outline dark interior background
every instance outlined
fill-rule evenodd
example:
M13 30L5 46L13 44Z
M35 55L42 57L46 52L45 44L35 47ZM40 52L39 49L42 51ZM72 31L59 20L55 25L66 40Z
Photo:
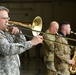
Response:
M33 20L36 16L40 16L42 19L43 23L42 26L43 24L42 30L43 32L48 28L51 21L55 20L59 23L62 21L69 21L71 25L72 31L76 32L76 0L0 0L0 4L1 6L5 6L5 7L9 8L10 12L9 14L11 19L11 20L19 22L26 24L30 24L31 23L32 25ZM75 40L76 39L76 35L72 34L69 36L67 36ZM26 31L22 29L24 34L27 34L32 35L32 33L28 31ZM72 45L76 45L76 41L70 41L68 42ZM30 57L31 56L35 56L35 52L33 51L32 55L30 53ZM31 53L32 51L29 52Z

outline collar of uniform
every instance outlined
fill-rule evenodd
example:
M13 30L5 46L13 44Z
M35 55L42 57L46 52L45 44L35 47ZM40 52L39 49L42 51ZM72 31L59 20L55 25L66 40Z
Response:
M65 37L65 36L61 31L59 34Z

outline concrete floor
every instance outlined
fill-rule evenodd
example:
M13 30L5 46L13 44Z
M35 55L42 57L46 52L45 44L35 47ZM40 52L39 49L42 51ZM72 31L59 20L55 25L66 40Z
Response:
M30 57L32 58L24 58L22 59L21 57L21 75L44 75L46 70L45 71L45 66L43 61L42 58L34 58Z

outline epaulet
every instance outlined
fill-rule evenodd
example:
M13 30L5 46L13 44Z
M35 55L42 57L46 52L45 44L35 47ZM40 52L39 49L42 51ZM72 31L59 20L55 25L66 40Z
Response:
M0 35L0 39L4 38L3 37L1 33Z

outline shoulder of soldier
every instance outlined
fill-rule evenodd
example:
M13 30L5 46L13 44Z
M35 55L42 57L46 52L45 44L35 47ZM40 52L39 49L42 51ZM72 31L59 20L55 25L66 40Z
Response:
M49 32L49 30L46 30L45 34L44 32L44 37L47 36L48 37L52 37L50 38L55 37L54 35Z
M56 36L56 41L63 41L64 39L64 37L62 36Z

